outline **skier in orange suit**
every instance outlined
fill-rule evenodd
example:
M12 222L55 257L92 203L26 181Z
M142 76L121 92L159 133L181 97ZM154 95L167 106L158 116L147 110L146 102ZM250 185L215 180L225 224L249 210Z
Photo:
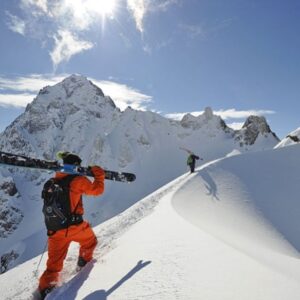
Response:
M84 221L82 217L84 210L82 202L82 195L98 196L104 192L104 184L105 174L102 168L98 166L93 166L91 170L94 176L94 181L92 182L85 176L75 176L70 183L70 188L69 195L71 210L76 216L77 221L67 228L58 230L54 232L48 232L48 254L47 267L39 281L39 290L42 300L57 285L59 273L62 269L64 260L66 257L69 246L71 242L77 242L80 246L79 255L77 264L80 269L82 267L88 262L92 260L94 250L97 244L97 239L93 231L88 222ZM59 154L63 161L64 164L73 165L80 165L81 161L80 157L69 152L64 152ZM69 175L57 171L55 179L59 180L64 178Z

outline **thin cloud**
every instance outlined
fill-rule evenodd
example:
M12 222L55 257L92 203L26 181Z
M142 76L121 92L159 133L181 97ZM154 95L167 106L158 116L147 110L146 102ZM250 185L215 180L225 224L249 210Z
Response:
M244 123L245 122L235 122L231 123L228 123L227 126L235 130L239 130L243 127Z
M7 17L8 15L8 20L6 23L9 29L16 33L23 35L25 34L25 23L23 20L16 16L11 14L8 12L6 12Z
M178 24L178 28L186 33L189 37L193 39L199 36L201 37L205 37L206 35L206 33L202 26L198 25Z
M126 109L130 105L133 109L146 110L148 105L152 102L152 97L143 93L136 89L127 85L114 82L110 81L100 81L93 79L92 80L95 84L100 87L105 94L110 96L118 107L122 110Z
M178 25L178 29L182 32L188 37L192 39L199 38L205 39L220 32L221 32L232 24L235 20L234 18L229 18L231 19L227 19L220 21L216 22L218 23L207 25L209 24L187 24L181 23Z
M185 114L188 114L186 113L168 113L170 114L165 114L165 117L171 119L179 121L182 119Z
M214 113L222 117L224 120L228 119L232 119L246 118L250 116L251 115L256 115L260 116L272 114L275 114L275 111L271 110L241 110L239 111L235 109L230 109L226 110L214 111Z
M74 55L86 50L90 49L95 45L90 41L79 39L80 34L83 33L87 36L87 31L91 29L93 25L97 22L103 21L103 17L101 14L101 5L97 1L77 0L59 0L55 1L45 0L21 0L20 4L22 19L7 12L10 21L6 23L10 30L20 33L27 37L40 40L43 45L49 45L53 44L53 48L49 50L50 57L55 67L62 62L67 61Z
M33 94L28 93L24 93L22 94L0 94L0 106L5 107L12 107L21 108L25 107L34 99L35 95Z
M48 5L47 0L21 0L21 7L26 8L32 9L33 8L43 13L47 13L48 11Z
M148 5L148 1L144 0L127 0L127 5L128 9L132 14L136 24L137 29L138 29L142 34L144 30L143 23L144 17L147 11Z
M151 8L152 11L165 11L169 9L169 7L174 6L172 5L176 5L181 2L178 0L166 0L164 1L154 1L153 6Z
M44 75L32 74L27 77L6 78L0 76L0 106L5 107L9 107L24 108L27 104L31 103L36 96L39 90L44 87L48 85L53 85L61 81L65 76L50 76Z
M49 85L53 85L63 80L67 75L54 76L46 75L30 74L32 75L30 75L26 77L22 77L10 78L0 77L0 89L3 90L8 90L20 93L21 92L25 92L36 93L43 87Z
M19 6L21 10L19 17L7 11L8 19L7 26L13 31L23 35L29 38L36 39L41 42L42 47L50 47L48 51L54 67L63 62L69 61L74 55L92 48L96 45L96 41L91 41L92 35L87 34L98 27L103 29L106 21L112 22L118 19L109 12L104 13L105 8L102 4L108 3L109 0L79 0L19 0ZM127 4L127 10L134 20L136 28L140 33L144 33L144 25L145 17L151 13L164 12L172 6L181 2L183 0L116 0L115 7L116 14L119 7L122 7L121 3ZM130 47L131 43L127 39L126 46ZM84 40L78 38L84 34ZM124 39L124 35L119 36Z
M257 115L261 116L271 114L275 114L275 111L269 110L241 110L239 111L235 109L227 109L229 110L225 110L213 111L214 114L220 116L223 120L234 119L241 119L246 118L252 115ZM165 116L172 119L177 120L181 120L184 115L188 113L188 112L184 112L186 113L174 113L166 114ZM192 115L197 117L198 116L204 113L202 112L204 111L198 111L194 112L189 112Z
M96 7L88 6L91 1L79 0L66 0L62 1L60 0L59 5L55 4L50 5L49 1L49 10L48 15L59 24L59 27L72 31L77 32L88 31L92 25L100 21L100 16L101 16L100 12L96 10ZM97 7L101 7L101 4ZM96 1L93 2L96 3Z
M128 9L131 13L135 21L137 30L141 32L142 34L144 31L144 20L147 14L152 13L160 12L160 11L164 12L168 10L171 6L178 4L182 0L127 0L127 7Z
M93 47L93 44L87 41L80 40L74 35L69 31L65 30L59 30L57 35L54 36L55 44L53 51L49 53L53 62L54 66L56 66L62 62L64 61L68 61L72 56L81 52L85 50L87 50Z
M133 47L133 45L131 41L125 34L121 32L119 35L123 42L126 48L129 49Z
M68 74L63 74L55 76L33 74L26 77L22 77L10 78L0 77L0 106L7 106L24 107L34 99L40 89L46 86L56 84L68 76ZM123 110L130 106L135 109L146 110L148 105L152 102L152 97L143 93L135 88L124 84L117 83L113 81L106 81L89 78L92 82L101 88L106 95L110 96L118 107Z

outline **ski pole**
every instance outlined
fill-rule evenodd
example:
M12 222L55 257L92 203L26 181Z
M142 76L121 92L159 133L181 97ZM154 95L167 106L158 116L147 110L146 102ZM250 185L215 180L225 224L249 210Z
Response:
M37 278L38 274L38 270L43 258L45 252L48 244L48 240L47 238L45 245L40 259L35 272L34 273L34 274Z

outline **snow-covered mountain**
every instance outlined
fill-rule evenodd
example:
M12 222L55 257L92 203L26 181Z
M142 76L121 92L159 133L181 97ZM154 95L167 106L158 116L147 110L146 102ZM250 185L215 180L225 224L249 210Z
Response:
M291 145L294 145L300 142L300 128L297 128L297 129L288 134L284 139L275 146L275 148L279 148Z
M180 121L169 120L156 113L145 111L139 111L128 108L123 112L118 109L110 97L104 95L100 88L82 76L72 75L56 85L43 88L34 100L26 109L0 136L0 150L4 151L53 160L57 151L66 150L78 153L83 160L83 165L98 164L107 169L128 171L136 173L138 179L131 185L107 182L105 196L85 201L86 216L94 226L123 211L150 193L186 171L186 149L194 151L207 162L235 152L243 153L273 148L278 142L278 138L271 130L263 117L249 117L240 131L231 130L219 116L214 115L211 108L206 108L204 113L198 117L187 115ZM5 237L5 243L0 243L0 255L13 251L18 254L18 260L14 263L21 263L41 252L43 247L39 240L45 240L45 231L42 217L40 192L43 184L51 174L45 172L3 167L0 171L0 183L4 188L9 183L15 192L12 196L3 190L0 195L0 216L5 216L0 224L0 239ZM38 244L33 252L28 250L28 244Z
M241 147L244 145L251 145L256 144L257 148L259 143L260 144L263 150L266 143L266 140L270 140L270 144L273 144L274 140L280 141L279 139L274 132L272 132L264 117L262 116L252 116L248 117L243 126L241 130L237 132L236 136L236 140L240 142Z
M300 144L289 147L240 155L236 155L203 165L193 174L184 174L143 199L121 214L94 228L100 242L96 250L95 260L77 275L73 273L78 255L78 247L73 245L69 252L61 278L62 286L51 293L46 299L83 300L96 300L150 299L167 300L171 299L194 300L202 299L211 300L293 300L298 299L300 291L300 255L300 225L299 184L300 170L296 162L300 153ZM41 256L39 255L0 276L1 292L2 299L28 299L36 287L38 274L45 268L46 259L38 266Z
M0 136L0 147L9 152L13 152L50 159L54 158L56 152L62 149L71 149L83 157L84 162L89 163L94 160L103 164L109 163L121 167L129 165L133 160L133 144L145 148L152 148L155 136L161 133L177 140L177 144L189 146L189 137L198 141L200 137L209 140L218 136L223 138L215 143L222 142L224 138L231 142L230 148L249 146L242 150L261 150L261 146L254 147L260 135L265 138L265 147L270 147L276 144L279 140L269 127L264 117L250 116L240 131L235 131L229 128L219 116L215 116L210 108L206 108L204 114L197 117L188 114L179 122L166 119L158 114L150 112L136 111L130 108L122 112L117 108L110 97L103 94L102 90L84 77L77 75L72 75L56 85L44 87L39 93L32 103L27 106L25 113L19 116ZM202 146L197 149L204 156L206 148ZM119 145L112 137L117 135L119 139ZM206 141L200 140L198 144L205 144ZM116 149L121 149L118 153L114 153ZM154 139L150 139L152 133Z

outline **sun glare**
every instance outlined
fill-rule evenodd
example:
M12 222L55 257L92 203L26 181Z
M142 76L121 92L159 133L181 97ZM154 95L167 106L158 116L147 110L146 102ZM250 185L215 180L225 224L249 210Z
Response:
M109 19L114 20L119 0L62 0L64 4L62 10L64 12L70 10L70 14L68 14L69 19L65 20L71 22L78 28L83 30L89 28L93 24L97 24L101 19L102 25L102 29L104 32L106 21Z
M116 0L87 0L85 3L87 8L95 13L102 15L104 17L108 16L112 16L116 5Z

